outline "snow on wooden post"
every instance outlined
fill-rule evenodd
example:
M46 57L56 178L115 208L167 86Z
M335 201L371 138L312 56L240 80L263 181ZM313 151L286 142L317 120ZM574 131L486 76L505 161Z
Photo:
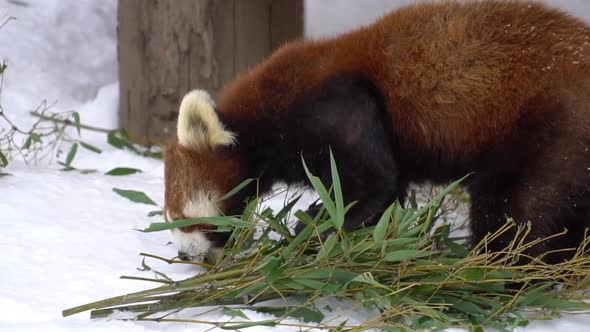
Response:
M134 138L143 143L150 141L162 142L175 130L179 101L185 93L194 88L205 89L215 95L221 87L239 72L257 63L284 42L303 35L303 0L119 0L118 50L120 89L120 126L127 129Z

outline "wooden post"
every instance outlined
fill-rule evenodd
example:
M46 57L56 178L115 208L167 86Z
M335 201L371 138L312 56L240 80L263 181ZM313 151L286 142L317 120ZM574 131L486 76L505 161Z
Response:
M284 42L303 36L303 0L119 0L118 49L120 89L120 126L127 129L132 136L144 143L148 141L162 142L175 130L179 101L183 94L194 88L206 89L215 96L221 87L238 73L259 62Z

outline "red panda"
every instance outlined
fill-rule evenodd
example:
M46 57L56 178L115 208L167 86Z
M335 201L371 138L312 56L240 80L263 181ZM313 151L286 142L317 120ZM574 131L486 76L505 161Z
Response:
M490 0L466 2L452 1L416 4L393 11L373 24L332 39L312 41L301 40L284 45L271 56L224 87L215 103L204 90L189 92L181 102L177 131L165 150L165 207L167 220L240 213L245 196L253 195L254 187L227 201L215 200L244 179L259 178L259 193L267 193L278 180L291 184L307 181L301 163L302 155L311 170L325 182L330 183L329 152L331 148L338 163L345 201L358 201L346 216L344 228L348 231L373 222L393 200L404 198L409 182L447 182L473 172L464 184L471 197L470 222L473 243L504 224L508 215L518 223L532 222L531 238L544 237L568 229L566 237L531 248L530 255L540 255L548 251L578 246L590 221L590 28L578 19L535 2ZM187 260L214 254L229 239L226 233L207 232L211 225L201 225L173 231L178 238L179 254ZM509 234L489 246L493 250L501 250L509 239ZM564 255L554 255L553 260L563 259Z

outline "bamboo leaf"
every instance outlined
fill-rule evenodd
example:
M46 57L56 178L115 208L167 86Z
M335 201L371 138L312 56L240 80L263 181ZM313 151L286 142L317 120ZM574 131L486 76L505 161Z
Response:
M384 289L390 292L392 291L390 288L380 283L374 279L373 275L369 272L365 272L351 280L350 282L359 282L371 285L380 288Z
M151 223L148 227L144 229L138 231L145 232L153 232L166 230L174 228L178 228L191 226L201 224L205 224L214 225L220 227L227 227L242 228L253 227L257 224L250 222L244 221L234 217L223 216L219 217L209 217L186 219L180 219L168 222Z
M66 168L69 168L71 165L76 155L78 148L78 143L74 143L70 149L66 157L65 163L64 163Z
M306 323L318 323L322 321L325 315L318 310L314 308L304 307L273 307L263 306L261 307L252 307L248 309L252 310L258 312L258 313L271 314L277 317L290 317L294 318L299 319Z
M399 250L389 253L385 255L384 260L388 262L397 262L424 257L432 255L437 253L436 251L422 250L406 249L408 250Z
M9 163L7 158L1 150L0 153L0 167L6 167L8 164Z
M226 200L232 197L237 193L240 191L249 184L255 180L256 179L250 178L245 180L239 184L234 188L230 191L220 198L220 201Z
M102 153L102 150L88 143L81 141L79 141L79 144L83 147L88 150L99 154Z
M269 225L272 229L274 231L280 234L284 237L288 238L292 238L292 236L287 225L286 220L284 220L288 213L293 210L294 205L300 200L301 196L300 194L299 196L292 200L285 206L272 218L263 218Z
M37 133L34 132L30 133L25 142L22 148L23 149L30 149L31 145L34 143L42 143L42 141L41 136Z
M551 283L543 283L545 284L540 284L536 286L520 296L515 300L515 304L518 306L527 306L534 302L535 301L540 298L541 295L545 292L551 287Z
M579 302L575 301L570 301L552 298L539 298L531 303L531 306L539 307L547 309L572 310L586 310L590 309L590 303Z
M74 125L77 131L79 136L80 136L81 132L81 125L80 116L78 112L74 112L73 111L72 116L74 119Z
M156 211L151 211L148 213L148 217L161 216L163 216L163 211L161 210L154 210Z
M238 330L250 327L261 326L269 326L273 327L277 325L278 321L276 319L274 320L255 321L253 322L231 322L223 323L225 324L219 326L219 328L226 330Z
M317 290L322 288L325 284L325 282L312 279L297 278L293 278L292 280L297 283L303 285L309 289L312 289Z
M140 203L157 206L157 204L150 198L144 193L140 191L122 189L118 188L113 188L113 191L119 195L133 202Z
M341 230L344 222L345 208L343 198L342 189L340 180L336 164L333 153L330 147L330 160L332 183L334 195L335 207L335 214L333 222L336 229Z
M223 306L222 311L224 315L232 317L232 318L237 317L248 320L250 320L250 318L246 315L245 315L243 311L238 309L233 309L228 307L224 307Z
M279 211L273 219L280 221L280 220L284 219L287 215L293 208L298 202L302 196L303 195L298 195L297 197L293 199Z
M259 203L259 199L253 199L248 202L248 203L244 209L243 213L242 214L241 219L245 221L249 221L254 214Z
M330 219L334 226L339 230L338 224L334 222L336 215L336 204L331 198L328 191L324 185L318 177L313 175L309 170L302 156L302 160L304 169L307 176L313 187L319 195L324 207L328 212L331 217Z
M32 141L30 134L25 141L25 142L22 147L22 149L30 149L30 148Z
M110 131L107 136L107 142L112 146L119 149L123 149L125 146L125 142L118 137L117 138L116 132L118 131Z
M338 238L338 234L336 233L331 233L321 247L317 254L315 262L317 263L322 260L326 259L334 248L337 243Z
M409 244L415 243L420 239L414 238L396 238L394 239L390 239L385 241L384 244L388 247L400 247L405 246Z
M449 302L453 303L453 308L462 312L469 314L475 314L486 315L488 312L475 303L462 299L461 300L457 299L456 300L452 301L454 300L449 301Z
M138 173L142 173L142 171L138 169L134 168L123 167L119 167L117 168L111 169L111 170L105 173L105 175L118 176L124 176Z
M466 175L460 179L453 182L433 198L424 206L416 211L416 212L409 215L406 220L402 221L400 228L404 229L409 227L412 223L425 214L432 208L437 206L442 198L449 194L452 191L458 187L460 183L470 175Z
M484 268L466 268L468 269L464 269L459 273L460 277L466 280L480 280L485 278L487 273L486 269Z
M469 254L469 250L462 245L450 240L448 240L444 242L444 243L448 249L457 256L460 257L465 257Z
M373 237L375 241L379 243L383 241L387 232L391 219L393 210L397 204L395 202L388 207L382 215L380 219L374 229L373 233Z

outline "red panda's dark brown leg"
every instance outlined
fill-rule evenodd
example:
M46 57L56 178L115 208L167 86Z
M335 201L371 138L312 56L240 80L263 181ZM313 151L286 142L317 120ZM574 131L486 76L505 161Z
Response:
M509 217L513 219L517 225L523 225L530 222L531 229L526 241L545 238L561 232L567 229L567 233L556 238L546 241L527 250L526 254L532 257L539 257L547 252L569 248L576 248L581 242L586 228L590 226L590 194L577 195L580 191L563 191L550 198L545 196L546 190L556 188L555 186L549 184L538 187L529 186L524 178L520 185L512 188L507 188L492 182L478 188L472 187L470 191L472 196L471 209L471 216L472 244L478 243L489 233L493 233L504 225ZM487 245L490 251L500 251L505 249L515 237L515 227ZM572 256L573 251L566 251L545 256L545 262L555 263Z
M395 153L392 142L393 138L388 128L389 124L379 95L368 82L351 78L338 78L326 84L318 95L309 97L299 108L299 112L293 115L292 123L299 123L298 127L294 128L305 162L313 173L319 177L328 188L332 182L329 154L332 150L336 162L345 203L356 202L346 215L343 229L350 231L363 225L370 224L379 218L388 205L401 195L405 196L406 184L400 185L398 178L398 168L394 158ZM310 213L317 212L318 208L311 208ZM295 230L301 230L300 224Z
M548 237L567 229L567 234L532 247L527 253L533 257L538 257L550 251L576 247L581 243L586 228L590 226L590 151L586 151L584 140L577 136L574 129L568 132L567 137L553 135L550 143L543 144L544 149L533 158L517 173L511 176L505 174L475 175L469 189L471 196L471 217L472 243L477 243L488 233L492 233L505 224L507 216L513 218L516 223L522 225L530 221L531 227L528 240ZM490 245L489 249L496 251L504 249L515 236L512 230ZM571 256L573 251L548 255L545 260L550 263L560 261Z

